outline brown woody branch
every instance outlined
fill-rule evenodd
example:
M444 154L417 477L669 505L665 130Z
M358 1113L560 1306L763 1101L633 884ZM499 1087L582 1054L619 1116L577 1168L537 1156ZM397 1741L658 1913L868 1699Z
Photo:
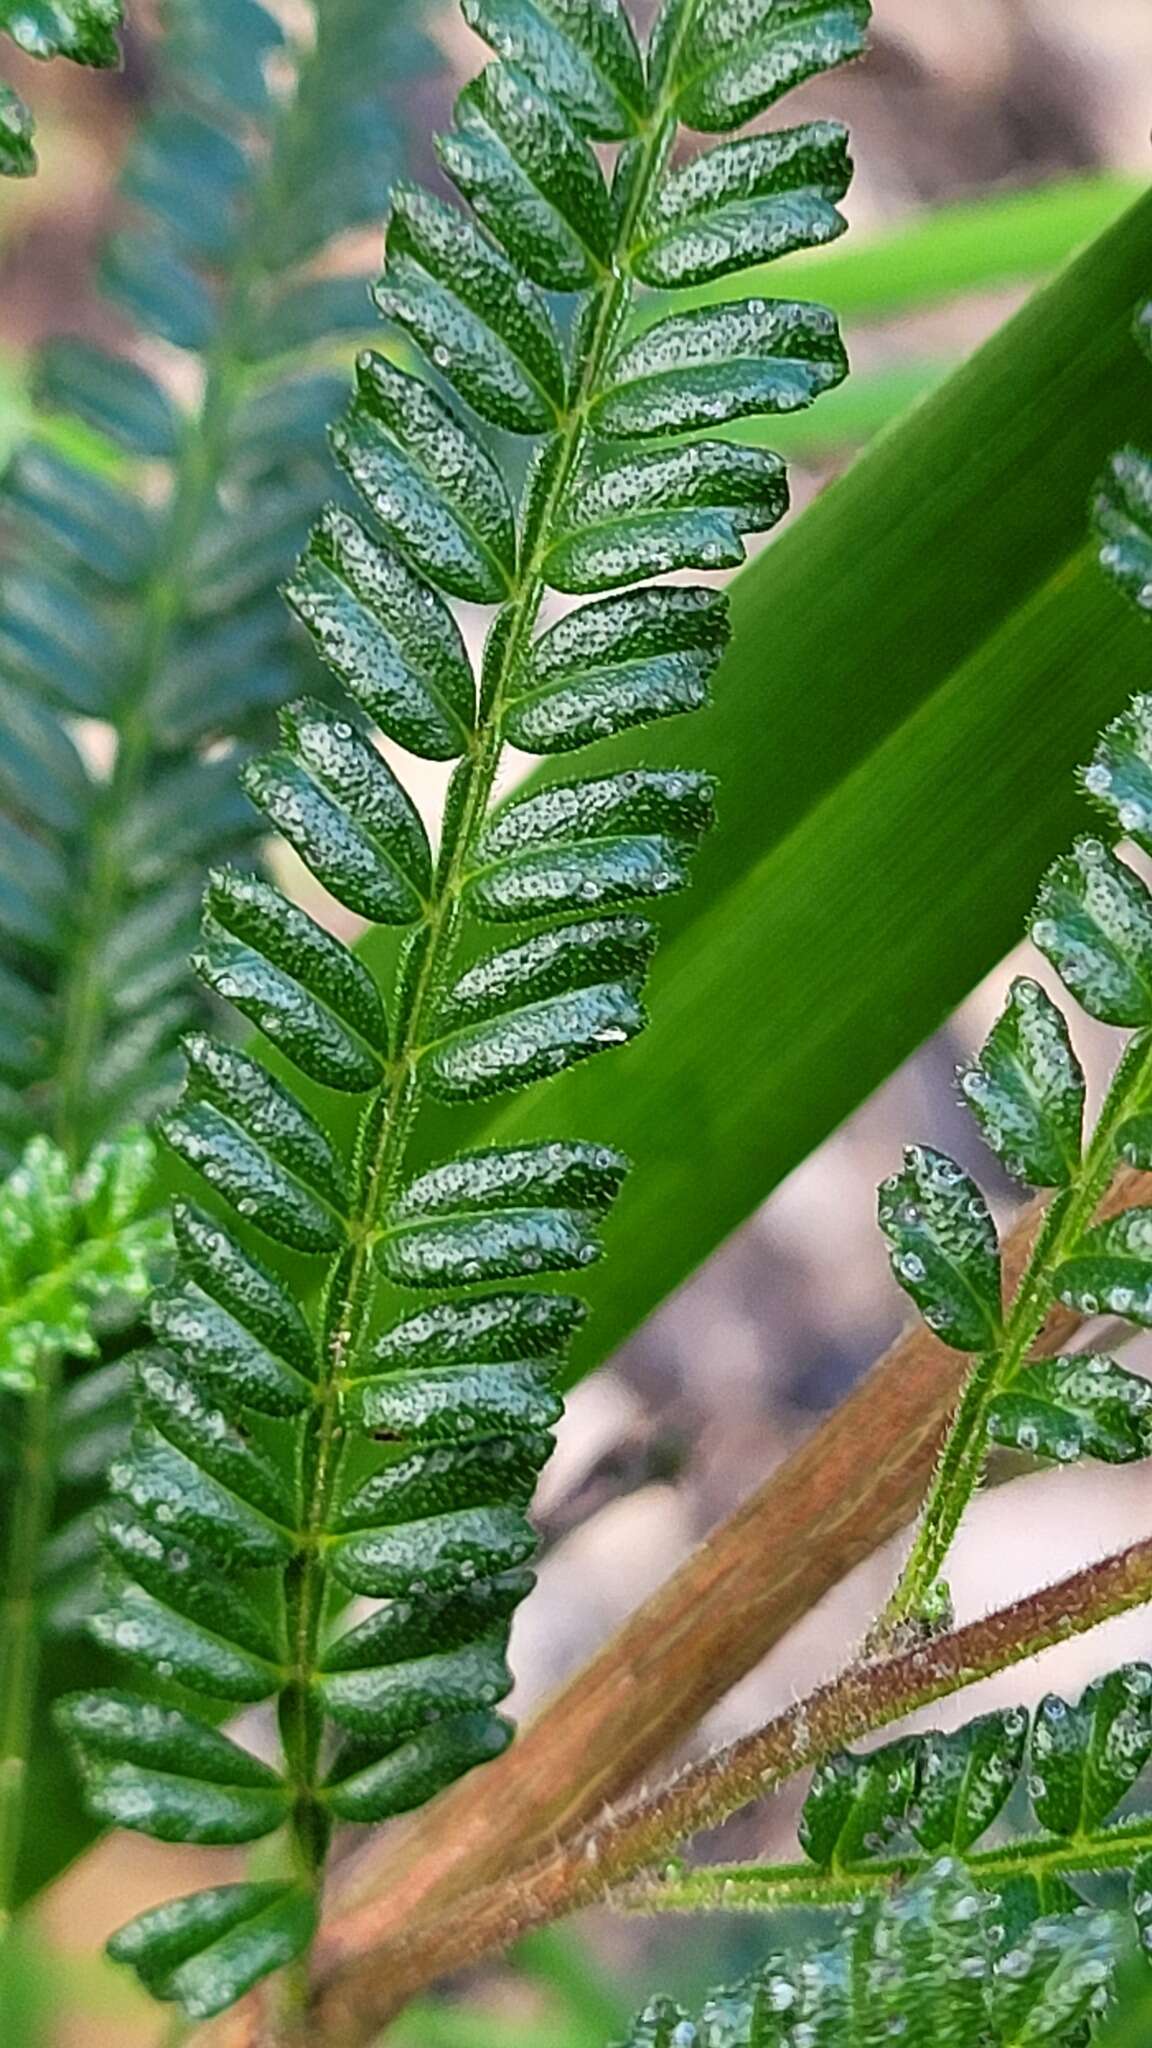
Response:
M836 1583L912 1519L926 1488L968 1364L918 1325L893 1345L850 1397L669 1580L554 1699L506 1755L435 1801L404 1833L374 1845L352 1866L321 1939L321 1963L411 1937L450 1903L526 1864L547 1844L564 1838L634 1786ZM1005 1243L1005 1284L1014 1292L1042 1211L1035 1203ZM1152 1196L1152 1176L1120 1173L1101 1210L1108 1215ZM1060 1308L1049 1320L1042 1349L1055 1349L1074 1332L1079 1318Z
M307 2037L317 2048L361 2048L411 1998L439 1976L502 1949L525 1932L603 1899L617 1886L666 1859L686 1837L716 1824L787 1777L843 1745L1147 1601L1152 1593L1152 1542L1150 1538L945 1637L881 1662L860 1662L752 1735L685 1769L664 1788L581 1832L563 1846L455 1906L408 1939L393 1938L366 1954L344 1949L331 1930L321 1952L321 1976Z

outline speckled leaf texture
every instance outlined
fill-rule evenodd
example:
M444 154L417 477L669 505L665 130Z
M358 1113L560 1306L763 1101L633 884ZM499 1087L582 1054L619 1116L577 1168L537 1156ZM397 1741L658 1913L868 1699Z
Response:
M1006 1947L992 1908L953 1859L942 1857L925 1877L878 1905L870 1905L834 1944L774 1958L731 1990L713 1993L696 2022L671 2000L656 1999L640 2015L622 2048L883 2048L894 2039L912 2048L1063 2048L1088 2039L1085 2029L1103 2008L1124 1941L1120 1915L1086 1909L1074 1916L1038 1919L1014 1946Z
M725 0L675 0L643 52L619 0L469 0L468 17L497 55L461 96L439 158L466 205L398 186L375 300L390 332L357 357L355 391L331 438L347 488L316 524L287 596L346 697L312 691L281 713L279 743L244 766L244 790L341 912L404 934L395 988L382 994L311 894L305 909L239 864L212 872L197 965L211 989L264 1035L274 1075L203 1032L188 1040L189 1086L161 1129L192 1180L175 1216L179 1271L151 1311L156 1345L137 1365L141 1426L113 1473L109 1602L95 1625L113 1649L160 1659L188 1694L276 1699L282 1755L249 1783L232 1754L199 1744L186 1706L157 1733L97 1696L68 1703L64 1718L94 1804L146 1832L231 1840L287 1827L296 1874L285 1893L219 1892L144 1916L113 1943L155 1991L202 2017L308 1942L333 1826L408 1810L505 1747L508 1623L531 1583L531 1497L562 1409L558 1388L582 1304L548 1285L592 1265L629 1161L592 1134L469 1150L415 1169L408 1148L425 1100L475 1101L540 1082L637 1036L661 903L684 887L716 806L710 777L672 767L573 772L542 793L497 797L505 747L576 756L591 741L702 707L727 638L726 603L714 587L645 579L733 566L788 505L781 459L706 436L743 417L786 413L817 400L848 368L833 316L819 306L760 298L705 313L675 311L638 339L630 319L638 284L683 285L837 235L849 168L844 131L827 122L680 155L680 125L726 133L864 45L867 5L815 9L761 0L752 25ZM379 740L454 766L435 848ZM351 1161L339 1159L325 1131L324 1100L359 1113ZM457 601L491 609L477 675L454 613ZM510 483L493 429L532 442L522 491ZM196 305L174 276L164 317L195 325ZM350 1594L386 1603L348 1628Z

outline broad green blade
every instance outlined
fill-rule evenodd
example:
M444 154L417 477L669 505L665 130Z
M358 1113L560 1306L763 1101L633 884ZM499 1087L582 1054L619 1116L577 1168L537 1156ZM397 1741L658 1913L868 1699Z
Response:
M418 1133L421 1152L438 1158L467 1143L580 1131L622 1148L638 1163L606 1232L609 1256L582 1279L595 1310L576 1355L585 1371L649 1313L935 1027L1017 939L1042 868L1085 818L1070 771L1152 663L1152 644L1096 571L1086 540L1086 500L1109 450L1139 432L1147 414L1146 369L1129 339L1133 307L1151 284L1152 196L1144 198L906 421L884 437L733 584L735 636L705 719L595 746L584 758L596 771L639 759L710 768L720 783L720 823L701 855L696 886L672 908L651 986L652 1030L609 1060L589 1063L507 1107L426 1111Z

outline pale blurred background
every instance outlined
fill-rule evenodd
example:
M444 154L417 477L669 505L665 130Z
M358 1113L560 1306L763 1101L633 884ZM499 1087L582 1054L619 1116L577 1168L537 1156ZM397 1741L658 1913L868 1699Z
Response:
M874 1187L913 1136L944 1146L979 1174L1003 1215L1013 1195L953 1100L953 1069L991 1023L1015 959L977 990L947 1028L837 1133L571 1403L539 1505L547 1547L539 1589L516 1627L517 1710L522 1716L591 1650L849 1389L905 1317L874 1227ZM1152 104L1152 4L1136 0L876 0L876 49L868 63L803 94L804 106L851 122L858 172L849 210L860 243L923 210L1077 178L1146 177ZM147 11L137 0L124 74L113 77L19 67L40 118L42 174L34 186L0 190L0 432L18 432L22 357L37 337L61 327L108 331L89 284L90 255L107 217L110 185L132 116L149 89ZM754 1921L669 1928L590 1915L569 1944L534 1950L517 1977L494 1972L450 1989L448 2007L422 2015L397 2036L412 2048L578 2048L597 2037L595 1971L618 1985L620 2011L657 1984L686 1993L748 1962L766 1942ZM154 2048L168 2027L94 1956L102 1933L145 1903L234 1868L225 1854L185 1855L128 1838L107 1843L59 1887L42 1914L43 1947L29 1961L52 2012L44 2035L51 2048ZM1085 1468L995 1488L978 1503L959 1545L952 1579L962 1617L1152 1528L1152 1470ZM880 1602L893 1562L885 1555L863 1569L713 1714L700 1740L711 1743L751 1725L840 1662ZM849 328L859 373L922 389L1006 318L1023 294L1015 285L943 298L917 314ZM1081 1685L1092 1672L1125 1656L1152 1654L1152 1623L1139 1616L1003 1682L999 1697ZM421 88L421 126L439 123L478 49L456 16L434 6L427 22L446 58L444 73ZM786 1798L734 1825L726 1853L787 1855L796 1807ZM801 503L850 458L861 427L845 424L843 441L805 443L797 457L795 497ZM556 1986L567 1969L584 1989L584 2019L561 2020ZM1110 1034L1079 1031L1097 1083L1110 1057ZM610 2026L617 1995L605 1988L600 2009ZM963 1701L964 1717L984 1703L988 1688Z

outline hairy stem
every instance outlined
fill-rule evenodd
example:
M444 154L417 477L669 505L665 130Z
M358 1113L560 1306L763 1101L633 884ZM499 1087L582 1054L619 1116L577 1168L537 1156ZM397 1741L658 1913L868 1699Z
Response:
M979 1361L971 1375L930 1489L912 1549L880 1623L881 1630L926 1613L951 1544L981 1476L987 1449L987 1423L990 1406L1026 1365L1054 1301L1055 1273L1095 1214L1115 1167L1116 1139L1120 1126L1146 1101L1152 1081L1152 1037L1143 1032L1131 1041L1118 1067L1076 1180L1053 1199L1015 1294L1000 1349Z
M682 1771L664 1787L583 1830L563 1846L455 1906L418 1935L368 1949L348 1928L329 1930L319 1951L319 1984L308 2040L321 2048L359 2048L412 1997L440 1976L505 1947L522 1933L609 1896L615 1889L665 1861L689 1836L712 1826L833 1750L1142 1604L1152 1595L1152 1538L1144 1541L936 1641L881 1661L862 1660L751 1735Z
M827 1907L849 1904L930 1869L937 1855L913 1855L874 1859L832 1872L801 1863L757 1866L710 1866L672 1873L633 1887L613 1902L644 1912L723 1910L773 1911L796 1906ZM1013 1878L1079 1874L1116 1869L1127 1870L1152 1849L1152 1817L1144 1816L1066 1838L1044 1835L1025 1837L987 1849L964 1852L963 1861L978 1884L992 1890Z
M294 1829L300 1860L318 1891L323 1885L327 1835L318 1785L319 1724L306 1705L316 1669L326 1598L322 1541L339 1472L343 1431L340 1419L343 1387L371 1318L374 1295L370 1263L399 1184L420 1099L419 1067L423 1038L452 967L463 916L463 892L477 838L490 806L503 754L503 729L508 693L536 626L546 587L543 570L555 518L588 441L588 408L600 384L631 295L626 276L613 267L597 283L584 330L589 338L567 408L557 424L543 501L535 505L520 567L500 621L501 653L494 673L486 678L479 723L468 756L459 769L452 837L442 849L432 902L413 942L419 961L386 1085L364 1111L358 1144L357 1181L362 1198L350 1222L351 1251L334 1262L326 1292L327 1351L303 1466L301 1524L304 1550L286 1569L286 1602L295 1667L293 1684L280 1709L286 1757L296 1787ZM675 134L674 113L659 105L635 147L628 196L618 235L620 248L668 156Z

